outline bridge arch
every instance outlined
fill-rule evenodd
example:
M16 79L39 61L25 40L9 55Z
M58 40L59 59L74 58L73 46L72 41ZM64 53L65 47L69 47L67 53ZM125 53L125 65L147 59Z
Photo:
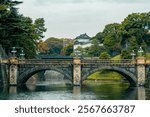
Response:
M18 80L18 85L20 85L20 86L26 83L29 78L36 73L41 72L39 71L51 70L56 71L62 74L67 77L67 79L71 81L72 83L73 81L72 80L72 76L68 73L61 69L53 67L45 67L47 68L43 67L45 68L39 67L34 67L36 68L32 68L25 71L21 74L19 75Z
M129 71L128 70L117 67L111 66L105 66L107 67L103 66L105 67L101 67L93 69L89 72L89 71L84 74L83 74L82 78L82 82L87 79L87 77L94 73L98 71L106 70L107 71L114 71L124 76L129 82L131 86L137 86L137 82L136 75Z

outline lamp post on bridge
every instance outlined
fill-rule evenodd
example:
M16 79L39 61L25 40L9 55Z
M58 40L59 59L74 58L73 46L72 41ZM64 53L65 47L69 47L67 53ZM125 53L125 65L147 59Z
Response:
M12 47L12 51L11 52L13 55L13 57L16 57L17 49L21 49L21 53L19 54L21 59L24 59L25 53L24 55L24 51L22 47Z
M133 49L131 53L132 59L133 60L134 60L136 55Z
M141 46L140 47L138 51L140 57L141 57L143 52L144 52Z
M12 47L12 51L11 52L13 55L13 57L16 57L16 51L17 53L16 47Z
M18 72L20 72L18 70L19 58L18 59L16 54L18 49L21 49L21 53L19 55L21 56L18 56L22 59L24 59L24 55L25 55L22 47L12 47L12 51L11 52L13 56L9 59L10 63L9 70L9 84L15 86L17 85Z
M24 51L25 50L21 49L20 58L23 59L24 59L25 53L24 55Z
M81 53L78 49L75 53L76 57L80 57L81 55Z
M144 50L143 50L141 46L140 47L138 51L138 55L139 57L137 59L137 73L138 85L140 86L144 86L145 85L145 81L146 77L145 79L146 75L146 69L145 65L146 65L145 57L143 55Z

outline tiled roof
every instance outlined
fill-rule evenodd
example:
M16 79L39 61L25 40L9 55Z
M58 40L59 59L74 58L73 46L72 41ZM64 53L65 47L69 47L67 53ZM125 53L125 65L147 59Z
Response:
M82 35L76 37L75 40L82 39L90 39L90 38L85 32L84 34L80 34Z

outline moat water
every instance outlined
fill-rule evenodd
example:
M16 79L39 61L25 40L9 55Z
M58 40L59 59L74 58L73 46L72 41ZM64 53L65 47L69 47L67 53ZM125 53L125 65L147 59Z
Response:
M125 83L117 82L98 83L98 84L93 83L84 85L80 87L78 86L76 87L69 84L68 85L66 84L54 83L54 84L46 82L39 82L34 85L28 85L24 87L18 88L14 86L10 87L0 87L0 100L150 100L150 88L138 87L129 87L129 84Z

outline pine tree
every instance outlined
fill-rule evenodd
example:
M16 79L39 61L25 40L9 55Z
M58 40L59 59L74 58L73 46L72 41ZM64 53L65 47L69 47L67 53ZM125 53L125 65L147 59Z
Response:
M44 26L44 22L45 22L43 18L39 18L35 20L35 22L29 17L25 17L21 14L19 14L18 9L15 7L18 5L22 3L22 2L15 1L11 0L1 0L0 3L0 43L6 51L7 54L9 54L12 48L12 47L16 47L20 48L18 50L19 52L22 47L24 50L27 58L31 58L35 57L36 53L37 45L37 41L44 37L42 33L46 31L46 29ZM18 54L19 56L19 53Z
M18 40L21 36L22 29L20 28L21 22L20 17L22 16L18 14L18 11L16 7L14 7L22 2L20 2L9 0L1 0L0 3L0 45L1 43L4 48L5 48L7 53L10 51L10 47L14 46L18 46Z

